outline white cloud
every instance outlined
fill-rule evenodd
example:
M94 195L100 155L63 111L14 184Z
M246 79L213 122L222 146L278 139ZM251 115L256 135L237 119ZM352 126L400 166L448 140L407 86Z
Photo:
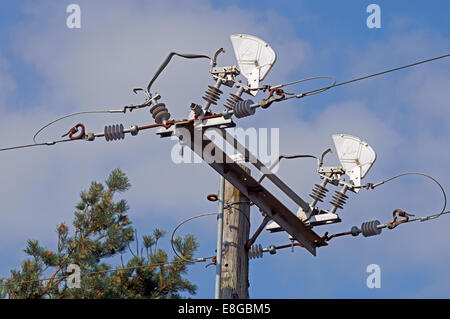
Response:
M16 85L14 80L10 74L9 71L9 66L6 59L0 55L0 107L2 102L4 102L7 97L13 93L16 89Z
M83 22L81 30L68 30L65 25L65 6L51 2L26 8L30 18L15 32L17 41L14 45L16 52L42 76L44 90L38 101L31 102L29 109L18 112L3 110L0 131L7 139L2 139L3 147L30 143L33 133L44 124L56 117L72 111L109 108L118 108L129 103L140 103L143 97L131 94L131 88L145 85L169 51L194 52L211 54L223 45L228 53L220 57L220 62L234 64L234 54L228 39L231 33L250 33L259 35L275 47L279 55L276 74L283 78L290 70L290 65L280 62L288 58L295 66L304 61L305 56L295 54L295 50L307 49L307 44L300 39L285 38L278 39L274 26L280 22L280 18L270 14L271 23L263 15L251 14L238 8L218 10L211 8L207 2L199 1L194 9L191 2L140 4L119 2L109 5L107 11L104 4L80 1ZM113 167L121 167L130 177L133 187L127 194L134 216L146 214L150 217L165 216L175 220L195 214L201 209L211 207L203 198L206 194L216 192L218 176L206 165L174 165L170 159L170 150L174 142L157 138L152 131L146 131L133 138L128 135L125 142L106 143L100 139L94 142L3 152L0 160L3 166L9 168L3 177L12 183L2 185L2 193L8 195L4 203L5 226L8 231L3 234L23 243L24 236L40 238L50 243L54 240L53 225L62 220L70 221L77 194L94 179L102 181ZM185 60L176 57L158 80L154 87L162 96L174 118L185 117L191 100L201 103L204 89L211 83L208 73L210 62ZM88 131L101 131L104 125L122 122L126 125L151 123L152 119L147 110L123 115L96 115L73 118L56 123L39 137L39 141L55 140L77 122L85 123ZM228 28L218 23L224 16L231 17Z
M30 109L18 112L2 110L0 125L3 146L28 143L35 129L56 117L75 110L101 109L105 106L120 107L128 103L139 103L142 97L131 95L131 88L145 85L170 50L211 54L223 45L228 53L220 57L219 62L234 64L234 58L228 36L232 33L250 33L261 37L273 46L278 54L278 60L266 83L278 84L295 70L310 63L320 64L309 44L295 36L290 23L272 12L255 13L235 7L214 10L207 1L147 2L119 2L107 3L80 1L83 22L81 30L70 30L65 27L65 6L54 2L27 8L32 16L17 32L16 51L43 76L45 91ZM126 136L125 141L108 143L102 140L1 153L0 164L5 168L0 193L4 194L2 206L2 236L21 248L26 238L35 237L53 244L55 225L63 220L70 221L78 192L94 179L102 181L113 168L121 167L130 178L134 188L125 195L130 202L132 219L162 219L172 226L175 222L213 208L203 197L217 190L217 174L204 164L175 165L170 159L170 149L174 142L156 137L152 131L145 131L136 137ZM340 132L361 136L378 152L378 159L366 180L377 181L401 170L423 170L443 178L445 189L449 189L445 178L450 172L446 165L450 154L445 148L448 138L447 130L434 130L431 120L422 125L404 128L402 123L415 123L428 116L443 121L448 97L445 87L449 80L444 70L436 75L434 68L424 77L418 70L355 85L345 99L321 106L323 111L307 120L302 117L317 103L315 97L283 104L275 104L266 111L258 110L256 116L238 121L238 126L280 127L282 153L319 153L332 145L330 134ZM436 260L448 260L450 256L439 248L429 249L429 238L434 242L445 242L445 228L448 223L444 218L442 224L436 224L442 232L432 232L432 227L402 227L374 240L355 241L347 246L336 241L309 264L310 269L325 261L336 260L342 272L352 272L347 268L352 261L362 262L373 258L404 265L402 260L424 263L431 270ZM394 208L404 207L428 213L440 199L434 187L425 182L399 183L351 196L342 217L344 222L329 229L317 228L318 233L347 230L353 225L375 218L386 221ZM426 34L406 34L393 37L388 42L376 43L365 52L355 51L346 63L352 75L365 74L423 57L446 47L439 38L430 37ZM211 81L208 74L209 62L184 60L175 57L153 88L162 96L174 118L185 118L190 101L201 103L203 91ZM44 133L41 140L53 139L78 122L86 123L88 131L101 131L104 125L122 122L126 125L151 123L152 118L146 109L126 115L97 115L69 119L57 124ZM315 162L283 161L279 174L305 198L318 178L314 172ZM336 161L333 153L327 157L332 165ZM201 226L213 225L210 219ZM332 285L324 281L318 287ZM409 247L405 239L414 243Z

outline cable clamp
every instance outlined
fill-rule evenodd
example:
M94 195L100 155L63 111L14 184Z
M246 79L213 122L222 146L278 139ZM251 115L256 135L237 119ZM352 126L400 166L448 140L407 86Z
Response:
M361 186L361 188L364 188L368 190L370 189L374 189L375 187L373 183L366 183L366 184Z
M393 211L393 221L389 222L386 223L386 225L389 229L393 229L399 225L403 223L405 223L409 221L409 217L411 216L415 216L413 214L409 214L402 210L398 209L397 209ZM405 219L400 219L399 217L403 217Z
M270 88L269 91L269 97L266 99L261 99L260 104L262 108L267 108L274 102L276 102L281 101L285 99L285 95L286 93L280 88ZM277 97L273 95L275 94L278 96Z
M216 265L217 263L217 257L216 256L212 257L212 261L211 259L212 262L206 265L205 264L205 268L206 268L212 265Z
M85 127L83 124L79 123L73 127L66 133L61 136L64 137L68 135L71 140L73 140L82 139L85 135ZM79 134L75 136L73 135L77 133L78 133L79 129L81 129Z

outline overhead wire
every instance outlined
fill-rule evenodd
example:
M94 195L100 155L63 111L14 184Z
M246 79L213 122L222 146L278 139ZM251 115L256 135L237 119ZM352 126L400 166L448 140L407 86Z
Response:
M204 258L200 258L192 260L187 259L180 255L176 250L174 246L174 239L176 231L183 225L188 222L194 219L195 219L208 216L216 215L219 213L215 212L210 212L212 213L205 213L197 215L194 216L184 220L177 225L172 232L170 241L172 249L175 255L186 262L196 262L205 261L205 259ZM224 205L224 210L227 209L236 209L238 212L243 213L241 209L238 207L233 207L234 205L245 204L249 205L253 205L253 203L246 201L236 201ZM245 217L248 223L250 224L250 220L248 216L245 215L247 214L243 214ZM208 197L212 195L216 195L211 193Z
M150 94L150 91L151 87L163 70L166 68L173 56L178 56L189 59L193 59L204 58L213 61L210 57L206 55L196 54L186 54L174 52L170 52L163 62L162 63L148 84L146 90L147 88L147 93Z
M336 87L362 80L381 75L392 72L404 69L422 64L441 59L448 57L450 57L450 53L448 54L447 54L432 58L416 62L406 65L403 66L390 69L380 72L364 76L350 80L338 83L332 87Z
M408 68L422 64L441 59L445 58L450 57L450 53L432 58L415 62L413 63L398 67L371 74L363 76L349 80L337 83L335 81L332 85L326 86L321 88L308 91L289 97L283 100L287 100L293 98L301 98L307 96L313 95L328 90L332 88L341 86L366 79L382 75L396 71ZM297 81L291 83L297 83L308 80L318 78L324 78L328 76L322 76L320 77L315 77Z
M437 218L445 214L450 213L445 211L447 204L447 198L446 193L443 187L436 179L429 175L424 173L416 172L404 172L406 173L399 174L387 179L377 183L367 183L364 185L357 187L360 188L373 189L381 185L403 176L410 175L417 175L425 177L432 180L440 189L442 193L443 197L443 206L442 210L438 213L430 215L423 217L418 217L413 219L409 219L408 222L418 221L416 220L424 221Z
M299 154L297 155L280 155L277 159L269 168L270 172L281 160L282 159L288 159L307 158L313 158L317 160L319 159L316 156L307 154ZM258 183L261 183L263 179L267 176L267 174L263 174L258 181Z
M86 114L105 113L124 113L124 111L122 110L101 110L97 111L85 111L72 113L58 118L48 123L42 127L38 130L36 132L33 137L34 144L39 144L36 142L36 138L38 134L51 125L63 119L74 116L79 115Z
M360 77L346 81L337 83L335 78L331 76L317 76L299 80L275 86L274 88L280 88L286 86L300 83L317 79L327 78L333 80L333 84L328 86L312 90L298 94L291 94L293 95L282 100L287 100L293 98L300 98L320 93L332 88L344 85L377 76L396 71L415 66L440 59L442 59L450 56L450 54L446 54L440 56L420 61L399 67L394 68ZM125 109L119 110L84 111L69 114L52 121L43 126L34 134L33 138L34 144L14 146L13 147L1 148L0 151L12 150L30 147L34 146L51 145L61 142L65 142L66 140L37 143L36 138L39 133L46 128L56 122L69 117L82 114L105 113L125 113L127 107L123 108ZM194 54L183 54L175 52L171 52L163 62L147 86L147 94L150 98L150 89L153 83L168 64L173 56L176 55L185 58L192 59L203 58L211 60L213 65L215 60L206 55ZM269 89L269 86L265 86L256 89L261 90ZM150 100L147 100L142 106L148 104Z
M135 266L120 268L107 269L103 270L89 272L81 273L80 274L81 277L86 276L98 274L103 274L112 272L132 270L136 269L147 268L158 267L173 264L177 261L172 261L170 262L166 262L149 264L145 265ZM22 281L19 283L0 284L0 287L7 287L16 285L20 285L30 283L40 282L50 280L53 278L41 278L32 280ZM58 279L64 279L70 277L73 273L62 276L56 278ZM191 262L198 262L213 258L214 256L204 257L201 260Z

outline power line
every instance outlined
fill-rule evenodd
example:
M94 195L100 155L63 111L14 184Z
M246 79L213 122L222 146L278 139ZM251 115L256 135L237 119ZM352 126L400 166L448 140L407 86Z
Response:
M190 260L185 258L179 254L176 250L174 246L174 239L176 231L184 224L194 219L200 218L203 217L216 215L219 213L215 212L212 212L210 213L205 213L193 216L184 220L177 225L172 232L170 241L172 249L175 255L186 262L200 262L205 261L205 258L198 258L194 260ZM248 202L239 201L237 201L224 205L224 209L235 209L240 213L242 213L241 209L237 207L232 207L232 206ZM248 217L244 215L246 218L248 223L250 224L250 221ZM210 194L216 196L218 195L212 194ZM210 196L209 194L208 197ZM211 200L214 201L216 200Z
M420 61L403 66L376 73L368 75L354 79L343 82L338 83L333 86L336 87L362 80L381 75L399 70L404 69L422 64L441 59L448 57L450 57L450 53L448 54L447 54L432 58Z
M62 140L52 141L40 143L31 144L15 146L12 147L2 148L0 150L1 151L13 150L18 149L27 148L37 146L41 146L45 145L50 146L54 145L58 143L73 141L75 141L71 139L64 139Z
M342 82L337 83L335 82L331 85L327 86L317 89L312 90L292 96L285 99L286 100L293 98L300 98L311 95L317 94L332 88L349 84L355 82L374 77L404 69L430 62L448 57L450 57L450 53L444 55L416 62L406 65L399 67L394 68L383 71L356 78ZM320 78L328 78L327 76L318 77L310 78L298 81L292 82L292 84L308 80L308 81L313 79Z
M125 111L123 110L101 110L99 111L85 111L72 113L58 118L48 123L42 127L38 130L36 132L33 137L33 140L35 144L39 144L36 142L36 138L39 133L49 126L55 123L56 122L66 118L78 115L85 114L105 113L125 113Z
M81 277L86 276L98 274L104 274L112 272L120 271L124 271L145 268L150 268L162 266L176 263L176 261L170 261L172 262L158 263L150 264L146 265L136 266L120 268L108 269L98 271L86 272L80 274ZM22 281L19 283L0 284L0 287L6 287L31 283L46 281L53 278L42 278L40 279L30 280L26 281ZM202 262L208 259L211 259L215 256L206 257L200 258L196 261L189 261L189 263ZM74 273L58 277L58 279L66 279Z
M279 85L273 87L274 89L299 83L312 80L326 78L331 79L334 84L327 86L291 96L278 101L284 101L293 98L300 98L320 93L332 88L348 84L388 73L408 68L433 61L445 58L450 56L450 53L444 55L420 61L403 66L394 68L380 72L360 77L346 81L337 83L335 78L331 76L318 76L299 80ZM125 113L127 108L133 109L135 108L139 108L150 105L151 98L144 103L136 106L131 105L125 107L121 110L111 110L89 111L78 112L69 114L56 119L48 123L42 127L34 134L33 138L34 144L22 145L4 148L1 148L0 151L12 150L45 145L54 145L58 143L70 141L74 139L59 140L41 143L37 143L36 140L37 135L49 126L60 120L77 115L85 114L104 113ZM150 82L147 88L148 93L151 86L158 76L167 65L172 57L175 55L190 59L203 58L212 59L205 55L183 54L179 54L175 52L171 52L163 63ZM268 87L262 87L258 90L264 90ZM152 125L147 128L156 127ZM141 89L135 89L135 91ZM143 129L148 127L142 127Z
M172 249L175 255L179 258L186 262L202 262L206 260L203 258L198 258L194 260L189 260L180 255L179 255L174 246L174 239L176 231L184 224L194 219L207 216L217 215L217 211L212 213L206 213L197 215L184 220L175 227L171 235L171 239L170 241Z

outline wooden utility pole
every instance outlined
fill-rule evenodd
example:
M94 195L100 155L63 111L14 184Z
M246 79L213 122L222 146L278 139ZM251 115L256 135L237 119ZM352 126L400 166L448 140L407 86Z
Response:
M224 197L225 207L230 204L237 203L224 210L223 229L223 243L225 251L222 257L221 296L222 299L249 299L248 289L249 285L248 274L249 263L248 252L245 246L249 238L250 226L250 202L241 192L226 180L225 185L225 193ZM250 169L242 166L245 171L250 174Z

